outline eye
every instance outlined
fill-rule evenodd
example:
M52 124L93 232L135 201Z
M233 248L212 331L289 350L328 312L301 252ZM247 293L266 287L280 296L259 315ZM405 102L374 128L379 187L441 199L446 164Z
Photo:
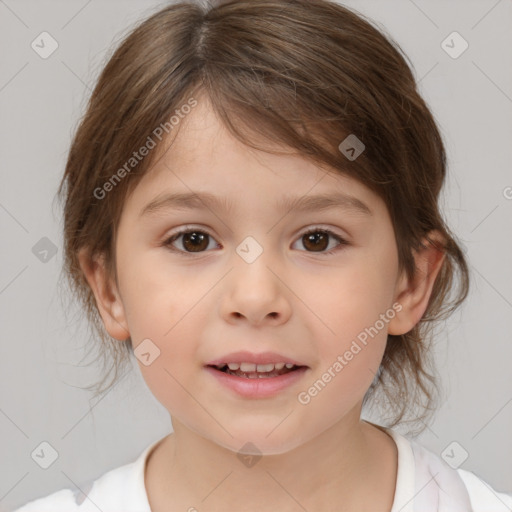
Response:
M306 247L312 248L312 250L307 252L319 252L325 255L331 254L339 250L344 246L349 245L347 241L329 229L323 228L315 227L302 234L299 239L303 244ZM328 238L333 238L338 241L338 245L325 252L325 250L329 245Z
M213 239L210 234L202 230L189 228L179 231L166 240L163 244L171 250L175 252L189 252L193 253L202 252L209 246L208 241L209 237ZM184 249L177 249L173 247L173 243L181 237L183 236L182 245Z
M172 252L193 253L198 253L203 252L210 246L209 239L213 242L213 237L207 232L200 229L186 228L177 232L164 241L162 245L169 248ZM308 250L307 252L317 252L323 254L331 254L339 250L344 246L349 245L347 241L329 229L316 227L309 230L301 235L299 239ZM329 246L329 238L333 238L339 242L336 246L327 251L326 250ZM181 244L183 248L177 248L173 245L182 237Z

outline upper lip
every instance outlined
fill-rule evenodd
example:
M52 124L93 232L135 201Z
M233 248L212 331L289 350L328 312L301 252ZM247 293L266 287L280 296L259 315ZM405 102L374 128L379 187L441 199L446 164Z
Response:
M214 366L231 363L240 363L245 362L259 364L279 363L281 362L293 364L297 366L307 366L302 363L290 357L278 353L266 351L268 352L253 353L246 351L240 351L227 354L205 364L208 366Z

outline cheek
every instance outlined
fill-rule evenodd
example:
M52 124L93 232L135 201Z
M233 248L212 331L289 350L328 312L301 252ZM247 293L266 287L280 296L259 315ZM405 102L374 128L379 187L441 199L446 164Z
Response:
M127 321L134 349L136 353L149 351L151 363L147 365L138 357L138 363L142 376L155 397L168 408L170 403L179 409L181 403L189 401L190 397L179 384L186 383L193 365L200 367L202 363L198 358L199 346L202 334L201 326L204 319L197 317L203 312L199 300L213 285L204 277L198 277L196 272L172 265L160 255L156 257L142 257L133 251L129 258L121 259L118 267L119 281L124 284L121 292Z
M200 368L201 364L198 357L200 338L200 333L197 326L197 317L192 313L189 301L180 294L171 301L168 296L174 294L168 293L154 293L147 302L132 303L132 314L129 322L135 351L140 353L142 350L137 351L137 343L146 343L156 355L149 365L144 364L143 359L138 357L138 363L141 374L155 398L168 410L179 411L190 406L190 396L187 391L190 387L190 375Z
M325 420L334 421L360 403L374 379L382 360L386 346L388 322L393 317L388 311L385 302L372 293L374 286L366 286L360 281L348 283L340 279L338 299L336 303L325 301L325 309L320 316L329 328L316 322L315 332L317 341L316 346L319 356L318 366L307 385L313 387L303 390L306 394L305 398L321 410L325 411Z
M202 290L198 278L192 274L173 264L163 248L154 248L151 250L141 251L131 250L119 255L119 280L123 285L121 292L127 320L133 340L140 340L154 337L158 339L172 335L173 330L181 318L186 316L198 299L198 288ZM134 241L133 247L137 246Z
M345 265L321 275L317 274L311 277L309 282L302 281L303 285L296 294L304 298L313 315L324 322L324 332L334 338L345 339L357 335L361 330L374 324L391 306L393 301L394 282L393 278L395 270L393 264L375 256L360 254Z
M343 367L342 371L336 372L336 380L348 388L361 389L370 384L381 362L386 345L388 325L397 312L392 308L396 257L391 248L373 247L372 250L354 252L354 257L346 260L346 264L324 274L313 276L309 285L315 288L316 293L306 295L306 287L299 291L308 298L307 302L311 328L321 341L317 345L322 368L318 371L327 371L337 360L338 356L342 356L344 361L340 363Z

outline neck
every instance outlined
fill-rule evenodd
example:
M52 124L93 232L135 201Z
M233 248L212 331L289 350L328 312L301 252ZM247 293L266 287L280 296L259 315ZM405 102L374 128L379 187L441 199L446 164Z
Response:
M154 452L151 469L149 458L146 476L146 485L152 511L169 510L169 504L181 504L183 510L204 508L210 511L225 510L227 503L236 504L236 508L245 512L273 510L335 510L339 512L361 510L365 506L377 512L390 510L394 494L397 458L396 446L389 436L370 424L358 419L340 422L313 439L288 452L279 455L243 456L221 446L197 434L173 418L174 433L166 437ZM380 505L375 509L375 496Z

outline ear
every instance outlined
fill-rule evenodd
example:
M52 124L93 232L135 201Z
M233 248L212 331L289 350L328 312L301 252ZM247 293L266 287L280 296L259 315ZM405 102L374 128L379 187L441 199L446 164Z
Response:
M78 257L81 269L95 297L97 306L107 332L114 338L121 341L128 339L130 335L126 320L124 307L115 282L108 274L103 256L96 256L91 258L87 250L81 250Z
M419 322L427 308L433 287L446 255L442 249L443 237L437 230L429 232L427 236L422 239L422 246L414 252L416 271L414 278L409 280L403 271L398 281L395 290L395 297L394 301L399 303L402 307L389 323L388 334L399 335L407 333ZM427 239L434 240L435 246Z

